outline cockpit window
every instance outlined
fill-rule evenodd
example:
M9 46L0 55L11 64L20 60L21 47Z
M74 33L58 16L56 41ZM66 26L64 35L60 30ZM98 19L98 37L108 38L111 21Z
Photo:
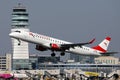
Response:
M22 33L20 32L22 31L17 31L19 30L15 31L16 32Z

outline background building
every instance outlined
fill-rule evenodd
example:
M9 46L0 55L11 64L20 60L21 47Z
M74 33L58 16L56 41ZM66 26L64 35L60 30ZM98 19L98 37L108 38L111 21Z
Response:
M95 63L98 64L119 64L119 58L111 57L113 56L100 56L102 57L95 58Z
M0 56L0 69L3 70L9 70L10 71L12 67L10 66L12 66L11 63L12 63L11 54L8 54L8 53L4 56Z
M6 69L10 71L12 68L12 55L8 53L6 55Z
M76 61L74 62L79 62L83 64L86 63L94 63L94 60L95 56L85 56L77 54L70 53L70 59Z
M32 69L38 69L39 68L39 64L50 63L56 63L60 62L60 56L51 57L51 55L40 55L32 54L34 55L30 55L30 59L29 60L31 68Z
M73 63L68 63L64 64L66 63L54 64L50 64L46 63L48 64L39 64L39 69L41 70L48 69L52 70L53 69L58 69L62 70L66 69L71 70L73 69L76 70L74 69L79 70L85 71L96 72L100 72L98 73L103 72L108 73L118 70L120 70L120 65L118 64L87 64Z
M24 69L22 68L26 69L29 68L29 56L28 43L23 41L22 40L20 45L18 45L19 41L15 39L12 38L12 45L13 51L12 49L13 53L12 51L13 55L12 54L13 58L12 56L13 62L13 69L22 69L20 68ZM28 14L26 8L20 4L17 4L19 5L13 8L12 17L12 27L11 32L13 32L17 30L20 30L29 31L28 26L29 26L28 21L29 21L28 18Z
M0 56L0 69L3 69L1 70L6 69L6 56Z

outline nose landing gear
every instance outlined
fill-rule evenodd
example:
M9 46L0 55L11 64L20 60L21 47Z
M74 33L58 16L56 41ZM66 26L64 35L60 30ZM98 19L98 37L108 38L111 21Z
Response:
M19 38L18 41L18 45L21 45L21 42Z

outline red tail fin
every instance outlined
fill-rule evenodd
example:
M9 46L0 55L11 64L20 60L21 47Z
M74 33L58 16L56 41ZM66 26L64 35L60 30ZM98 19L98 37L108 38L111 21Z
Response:
M107 52L107 49L109 44L111 40L111 38L110 37L106 37L99 45L92 47L93 49L103 52Z

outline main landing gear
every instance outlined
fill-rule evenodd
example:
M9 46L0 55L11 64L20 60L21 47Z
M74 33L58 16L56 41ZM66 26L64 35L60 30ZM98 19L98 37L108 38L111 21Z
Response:
M54 52L50 55L53 57L55 57L56 54Z
M55 57L56 55L54 52L54 50L51 54L52 57ZM63 56L65 55L65 52L61 52L60 55Z
M65 52L61 52L60 55L63 56L65 55Z

